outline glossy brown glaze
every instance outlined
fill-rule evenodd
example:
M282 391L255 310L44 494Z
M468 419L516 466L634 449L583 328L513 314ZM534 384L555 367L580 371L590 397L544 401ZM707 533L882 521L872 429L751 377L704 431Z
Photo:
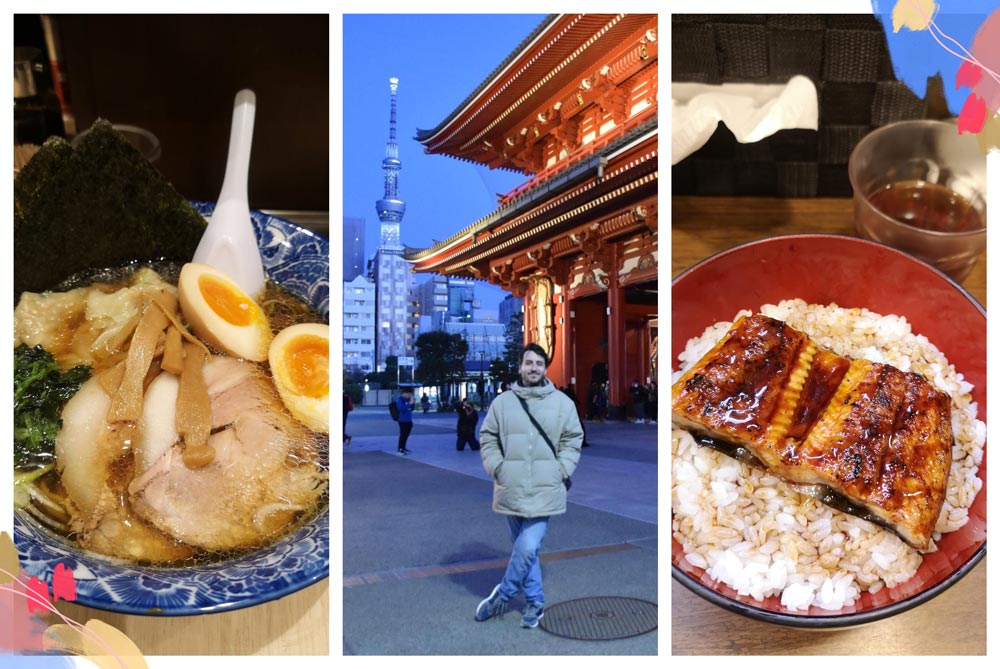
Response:
M809 470L821 480L882 518L912 545L926 548L943 503L951 458L952 435L951 430L950 399L917 374L903 372L888 365L859 360L853 362L842 384L800 449L800 466Z
M671 392L674 424L745 447L769 469L792 482L823 485L868 510L913 546L927 548L943 502L951 460L952 439L949 396L934 389L922 376L865 360L852 361L819 348L803 334L779 321L758 315L738 320L722 340L676 382Z
M738 320L724 338L687 374L676 383L672 394L674 414L727 438L734 439L740 443L753 442L762 443L766 436L766 428L779 404L781 396L806 337L780 321L761 316L750 316Z
M805 382L799 401L794 413L793 421L787 432L787 438L801 441L809 432L841 382L850 364L849 360L822 349L818 349L812 363L809 375Z

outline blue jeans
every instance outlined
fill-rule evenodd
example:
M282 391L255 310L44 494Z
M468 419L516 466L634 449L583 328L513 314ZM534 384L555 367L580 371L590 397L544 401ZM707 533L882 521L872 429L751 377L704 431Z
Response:
M541 606L545 605L539 557L540 548L546 532L549 517L527 518L509 515L506 516L511 537L514 543L512 554L505 574L500 586L499 593L504 600L511 600L523 589L526 602Z

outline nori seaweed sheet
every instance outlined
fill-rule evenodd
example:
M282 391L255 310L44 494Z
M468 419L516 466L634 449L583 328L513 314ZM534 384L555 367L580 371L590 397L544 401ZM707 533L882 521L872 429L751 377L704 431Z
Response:
M15 305L23 291L42 292L82 270L122 265L130 262L161 259L188 261L193 256L207 223L198 213L131 144L104 120L98 120L74 150L64 139L50 138L16 177L14 192L14 295Z

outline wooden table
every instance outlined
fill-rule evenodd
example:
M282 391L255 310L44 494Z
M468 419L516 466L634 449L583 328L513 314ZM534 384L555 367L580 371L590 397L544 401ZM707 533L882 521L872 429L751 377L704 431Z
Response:
M221 655L329 655L329 578L317 583L284 598L256 606L225 613L179 617L158 617L117 614L61 602L56 606L62 613L82 624L96 618L118 629L134 642L144 656Z
M823 632L797 629L755 621L717 607L672 580L672 655L897 655L986 655L986 559L982 561L960 582L926 604L874 624L851 629ZM671 204L672 277L712 254L746 242L777 235L810 232L854 235L853 210L851 199L792 199L716 197L674 197ZM984 253L962 285L982 304L986 306L986 262Z

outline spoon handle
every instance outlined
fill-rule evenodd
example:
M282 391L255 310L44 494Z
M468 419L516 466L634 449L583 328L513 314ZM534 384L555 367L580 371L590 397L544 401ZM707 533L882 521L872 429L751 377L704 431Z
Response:
M245 88L237 93L234 104L226 168L222 188L215 208L194 255L193 261L215 267L234 280L241 289L251 297L256 297L264 287L265 279L260 253L250 214L248 199L248 178L255 110L255 93Z
M218 202L230 199L247 199L247 189L255 114L256 101L254 92L248 89L243 89L237 93L234 104L225 175Z

